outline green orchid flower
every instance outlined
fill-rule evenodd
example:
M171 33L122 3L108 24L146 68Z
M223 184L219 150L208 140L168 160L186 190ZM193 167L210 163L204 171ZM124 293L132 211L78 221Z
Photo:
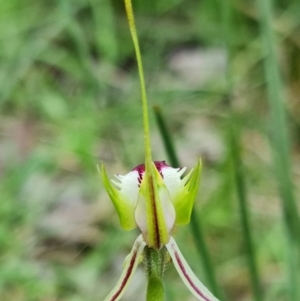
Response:
M122 228L127 231L138 227L141 233L135 241L131 251L125 261L120 279L104 301L116 301L120 299L126 290L139 263L144 262L148 276L147 301L163 301L164 297L162 280L166 265L172 261L181 278L189 290L195 295L198 300L207 301L218 301L194 274L181 253L172 235L172 231L175 225L183 226L189 223L193 206L198 190L200 182L201 164L200 160L192 170L184 176L186 168L173 168L167 165L165 161L152 161L148 113L148 107L143 72L142 63L130 0L124 0L131 33L135 49L138 65L140 78L142 97L144 127L145 163L137 166L125 175L117 175L115 180L110 181L103 163L100 167L100 175L105 188L118 214Z
M200 159L195 168L190 171L184 178L183 175L187 168L173 168L169 166L163 161L150 162L148 170L146 164L141 164L125 175L116 175L117 181L108 179L104 165L101 166L101 178L108 193L118 213L121 225L124 230L130 230L136 227L140 228L141 234L136 240L131 251L125 262L123 272L119 281L105 301L115 301L120 299L125 291L137 266L141 260L145 246L160 251L165 247L172 260L175 267L183 281L191 292L200 300L207 301L215 301L217 300L197 278L182 255L174 239L171 235L174 225L184 225L189 223L192 209L199 185L200 181L201 164Z
M126 230L130 230L136 227L139 228L147 245L155 249L159 249L169 242L172 230L175 225L185 225L189 223L193 204L197 193L200 180L201 164L200 159L197 166L182 178L186 168L173 168L169 166L163 161L150 162L149 169L145 169L145 164L141 164L125 175L116 175L117 180L109 181L104 165L101 166L101 177L105 187L118 213L122 227Z

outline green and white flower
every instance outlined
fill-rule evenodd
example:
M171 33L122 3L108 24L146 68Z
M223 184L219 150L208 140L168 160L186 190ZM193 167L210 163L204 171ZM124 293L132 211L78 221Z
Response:
M187 263L180 251L173 237L171 236L174 225L184 225L189 223L192 209L199 185L200 181L201 163L199 159L197 166L184 176L185 168L173 168L169 166L163 161L149 162L148 166L143 164L136 167L126 175L116 175L116 180L109 181L103 164L101 167L101 177L105 187L118 213L121 225L126 231L138 227L142 233L136 240L130 253L125 262L123 272L119 281L105 301L115 301L120 299L125 291L138 264L141 260L145 246L159 251L166 247L169 254L175 267L183 281L189 289L199 300L206 301L215 301L217 300L197 278Z

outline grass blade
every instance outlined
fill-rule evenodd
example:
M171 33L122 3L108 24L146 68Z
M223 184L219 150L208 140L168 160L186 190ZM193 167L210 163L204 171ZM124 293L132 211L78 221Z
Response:
M260 20L262 40L263 40L263 50L265 53L264 67L267 86L270 114L270 120L272 132L271 142L273 151L275 168L278 179L279 189L282 199L282 204L287 225L290 232L293 237L300 242L300 222L293 192L293 186L291 178L290 147L284 102L283 90L275 47L276 44L271 27L271 5L270 0L258 1L258 6L261 16Z
M287 246L289 254L288 259L288 263L290 291L290 300L299 300L299 292L297 282L298 273L295 267L297 264L297 252L294 252L296 245L300 246L300 221L293 190L292 175L290 157L290 137L289 139L284 100L284 91L279 68L278 60L276 54L276 41L271 27L272 21L272 2L269 0L262 1L258 0L257 5L260 16L261 35L263 46L263 51L265 56L264 61L264 66L270 113L271 143L273 152L274 164L282 203L282 207L289 242Z
M239 204L241 227L246 248L246 253L248 264L251 284L253 295L255 301L262 301L263 299L262 289L257 264L255 246L253 242L251 225L250 222L250 215L247 204L247 194L245 182L245 177L241 155L239 139L240 136L236 124L238 124L235 119L234 112L231 103L231 96L233 87L233 83L232 59L233 46L230 33L234 31L232 27L232 10L231 3L227 1L222 2L223 23L225 42L227 53L227 59L228 61L226 78L227 82L227 87L229 110L229 145L231 152L231 158L233 166L233 170L235 187Z
M239 135L237 135L236 131L232 125L230 132L230 141L232 162L233 162L234 179L236 187L237 196L239 203L242 230L246 247L247 256L250 274L251 283L254 296L254 300L259 301L263 300L261 287L257 265L256 254L251 232L251 226L249 217L249 213L247 203L247 195L245 183L245 176L241 156L240 150L240 146L238 140Z

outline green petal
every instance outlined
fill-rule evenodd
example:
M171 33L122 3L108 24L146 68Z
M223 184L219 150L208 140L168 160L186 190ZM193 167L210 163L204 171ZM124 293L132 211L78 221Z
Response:
M185 225L189 223L192 210L195 199L197 195L198 189L200 184L201 166L201 160L199 159L196 167L190 171L188 175L184 177L182 181L187 184L183 185L176 194L172 196L172 198L176 213L176 225Z
M135 215L136 222L141 231L148 246L157 249L159 249L169 241L171 231L174 225L175 219L175 211L168 191L160 174L153 163L151 162L145 172L141 185Z
M123 194L111 184L106 172L105 167L102 163L101 166L99 170L102 181L105 188L119 216L120 221L121 225L124 230L130 230L136 227L135 219L134 218L134 214L136 203L131 200L123 193Z

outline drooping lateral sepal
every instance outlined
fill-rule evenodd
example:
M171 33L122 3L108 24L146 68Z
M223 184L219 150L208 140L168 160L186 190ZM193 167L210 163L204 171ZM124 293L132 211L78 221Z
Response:
M170 256L171 256L174 265L178 273L183 281L187 287L195 296L198 300L205 301L219 301L202 283L196 276L191 269L180 251L174 239L171 236L170 242L166 246Z
M161 175L152 161L147 166L140 187L137 205L135 212L135 219L138 226L139 227L148 246L158 250L169 241L171 233L175 220L175 212L170 195Z
M132 249L130 253L126 258L121 276L117 284L105 299L104 301L116 301L120 299L123 295L130 282L135 271L140 261L141 256L143 251L146 244L143 239L142 235L139 235L137 239L135 241Z
M119 187L119 190L112 185L106 173L105 167L102 163L99 172L104 186L119 216L120 221L121 225L124 230L130 230L136 227L135 219L134 218L134 214L138 192L138 176L136 172L132 172L124 176L116 176L121 182L113 181L114 184Z

